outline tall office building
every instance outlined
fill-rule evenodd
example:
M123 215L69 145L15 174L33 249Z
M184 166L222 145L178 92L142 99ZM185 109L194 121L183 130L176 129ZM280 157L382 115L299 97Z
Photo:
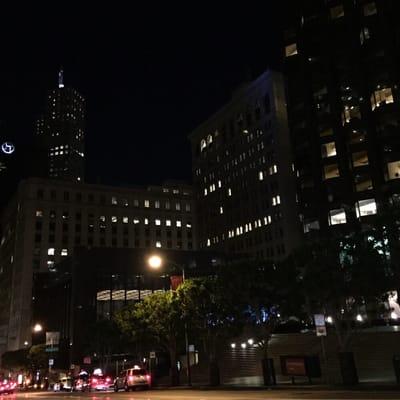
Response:
M63 71L59 71L58 87L49 92L46 101L45 110L42 116L37 122L37 135L39 140L46 149L48 161L48 176L53 178L71 181L84 181L84 167L85 147L84 143L85 107L85 99L74 89L64 85Z
M400 190L400 115L399 88L400 54L398 14L398 0L362 0L304 0L296 2L299 10L294 22L285 32L285 68L288 90L288 113L298 181L297 190L303 229L306 234L327 234L352 230L359 223L366 223L378 213L381 205L399 200Z
M267 71L254 81L239 88L234 95L232 100L191 133L190 138L192 147L193 169L193 176L198 204L198 228L200 248L207 248L223 250L230 253L239 253L252 257L274 260L285 258L299 243L301 234L296 204L295 182L288 128L283 77L280 73Z
M197 239L194 215L195 210L191 186L168 181L161 187L142 187L124 188L68 182L60 180L31 178L21 182L14 197L5 209L0 219L0 223L3 228L0 244L0 354L5 350L14 350L24 347L25 342L30 344L32 323L32 291L34 274L42 272L56 272L58 264L73 254L76 247L97 248L134 249L187 251L196 250Z

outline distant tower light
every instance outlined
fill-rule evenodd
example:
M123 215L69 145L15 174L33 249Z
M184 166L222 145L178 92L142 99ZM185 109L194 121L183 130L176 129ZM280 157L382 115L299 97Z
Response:
M63 69L61 69L58 74L58 87L60 88L64 88L63 73Z

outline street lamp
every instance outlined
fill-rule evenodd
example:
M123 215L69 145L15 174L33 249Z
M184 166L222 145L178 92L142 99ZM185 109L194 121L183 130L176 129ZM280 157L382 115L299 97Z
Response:
M191 373L190 356L189 349L188 332L186 320L184 324L185 346L186 351L187 369L187 373L188 385L191 386ZM158 255L151 255L148 259L148 264L150 268L156 270L160 269L163 263L163 258ZM185 282L185 270L183 265L179 265L175 263L168 261L171 264L180 268L182 275L182 281Z
M41 324L40 323L36 323L33 328L33 332L38 333L43 331L43 328Z

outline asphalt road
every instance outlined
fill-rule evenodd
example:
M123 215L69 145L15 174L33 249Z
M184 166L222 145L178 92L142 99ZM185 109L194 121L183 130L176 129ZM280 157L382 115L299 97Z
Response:
M400 399L400 391L396 392L390 391L370 392L365 390L361 391L329 390L255 390L251 391L247 390L184 390L186 389L174 390L167 389L165 390L158 390L112 393L114 392L78 393L57 393L49 392L19 393L12 395L0 396L0 400L108 400L209 400L254 400L295 399L307 400L320 399L334 400L335 399L363 399L367 400L374 399Z

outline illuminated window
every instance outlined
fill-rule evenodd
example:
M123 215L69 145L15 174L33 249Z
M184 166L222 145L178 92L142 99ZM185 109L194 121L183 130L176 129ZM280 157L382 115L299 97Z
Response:
M36 214L35 212L36 217L41 218L43 217L43 211L41 210L36 210Z
M261 171L259 171L258 176L259 181L262 181L264 178L263 172Z
M191 206L190 203L186 203L185 207L185 211L188 212L192 211L191 210Z
M145 218L144 220L144 224L147 225L149 224L149 222L148 218Z
M345 107L342 114L342 124L345 125L345 124L350 122L352 119L357 118L361 118L360 110L358 106L345 106Z
M377 13L376 5L375 2L370 2L364 5L364 16L369 16L373 15Z
M161 224L161 220L159 219L155 219L155 224L156 226L160 226Z
M100 222L105 222L106 221L106 217L104 216L100 216L99 218Z
M221 188L222 187L222 183L221 180L218 180L218 188Z
M295 43L293 43L286 46L285 47L285 56L288 57L298 54L297 48L297 44Z
M170 203L171 202L167 201L165 203L165 209L169 210L170 208Z
M134 218L133 221L134 224L139 224L140 222L141 221L137 218Z
M228 195L229 197L233 195L232 194L231 188L228 188Z
M145 208L149 208L150 206L150 201L148 200L144 200L144 206Z
M224 207L220 206L220 214L223 214L223 208Z
M328 219L329 225L345 224L347 222L346 219L346 215L344 209L335 209L329 211L329 215Z
M370 190L374 189L373 188L372 181L370 177L371 176L364 174L366 175L356 175L355 180L356 191L359 192Z
M332 157L332 156L336 156L336 149L335 142L330 142L321 145L321 154L323 158Z
M312 230L319 230L320 228L319 221L315 220L316 221L311 221L306 223L305 222L303 226L304 232L305 233L307 233L311 231Z
M353 165L354 167L358 167L368 165L369 161L368 158L367 151L359 151L361 152L356 152L352 154Z
M207 137L207 145L211 145L213 141L213 137L210 133Z
M333 135L333 129L331 128L327 128L320 132L320 137L324 137Z
M167 219L166 222L166 226L171 226L171 220Z
M118 204L117 199L114 195L111 200L112 205L117 205Z
M122 199L122 203L125 207L129 206L129 203L127 199Z
M278 169L277 170L277 165L275 164L269 167L269 174L272 175L276 173L277 173Z
M61 256L68 256L68 249L62 249L61 252Z
M175 209L178 211L182 210L181 209L181 206L179 202L178 201L175 205Z
M177 220L176 223L176 227L181 227L182 225L180 220Z
M122 219L124 224L127 224L129 220L128 217L123 217L123 219Z
M192 228L192 224L191 223L187 223L186 226L189 230L190 229Z
M392 90L391 88L385 88L377 90L371 95L370 101L371 99L371 106L372 110L376 110L374 109L381 106L381 105L393 103L394 101L393 97Z
M161 242L162 241L156 241L156 248L161 248L162 247Z
M204 191L204 196L207 196L208 192L207 188L205 188Z
M337 164L330 164L324 166L324 179L326 180L339 177L340 176L339 169Z
M48 255L54 256L55 254L55 249L53 248L48 248Z
M160 201L156 200L155 203L155 208L160 208Z
M366 138L365 133L362 132L357 130L353 130L350 134L350 141L349 139L350 144L355 144L359 143L364 142Z
M207 145L206 140L202 139L204 140L201 140L200 145L200 151L203 151L206 147Z
M339 6L332 7L330 10L330 14L332 19L336 19L339 18L344 17L344 10L343 5L337 5Z
M278 195L273 197L272 198L272 205L275 206L280 204L281 202L280 195Z
M211 243L210 239L207 239L207 246L208 248L211 244Z
M49 261L48 259L47 264L49 270L53 270L54 268L54 263L55 265L54 261L50 260Z
M365 200L361 200L356 203L356 211L357 217L364 216L373 215L377 213L377 208L376 204L375 199L367 199Z
M398 161L390 162L387 164L388 172L388 179L390 180L395 179L399 179L400 177L400 160Z
M113 216L111 217L112 223L117 223L118 221L118 220L117 216Z

